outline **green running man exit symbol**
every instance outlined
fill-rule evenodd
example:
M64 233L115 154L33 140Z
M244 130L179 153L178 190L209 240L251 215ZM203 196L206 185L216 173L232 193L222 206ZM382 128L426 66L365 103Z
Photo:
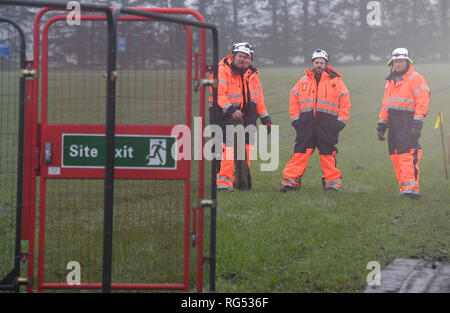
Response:
M147 165L150 166L163 166L165 165L167 161L166 152L167 148L167 144L166 139L150 139L149 152L149 153L146 158L148 161Z

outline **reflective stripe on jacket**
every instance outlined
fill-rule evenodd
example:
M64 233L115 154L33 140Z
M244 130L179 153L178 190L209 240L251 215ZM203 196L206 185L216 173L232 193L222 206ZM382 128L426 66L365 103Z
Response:
M333 70L330 65L323 72L318 87L315 79L313 70L305 70L306 75L301 78L292 89L290 94L289 113L292 121L299 119L301 114L305 112L313 112L315 117L316 112L322 112L334 116L345 125L349 119L349 113L351 105L350 98L350 94L347 88L341 79L342 75Z
M244 111L244 103L250 103L256 106L256 112L261 119L269 115L265 106L263 91L259 78L259 71L252 66L245 72L242 79L240 75L231 70L232 55L230 55L219 62L218 79L218 104L224 114L231 115L237 110ZM209 99L210 103L210 107L212 107L212 91L211 89Z
M411 64L409 70L403 75L401 80L395 83L393 79L393 75L389 76L385 87L385 91L383 101L383 106L379 115L380 121L382 123L387 123L389 119L389 112L392 110L396 111L411 112L414 119L422 121L428 112L430 91L427 83L424 77L415 71L414 66Z

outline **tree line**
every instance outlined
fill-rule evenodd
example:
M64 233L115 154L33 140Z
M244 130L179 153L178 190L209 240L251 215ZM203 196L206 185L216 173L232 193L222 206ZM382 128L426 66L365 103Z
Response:
M188 8L196 10L203 16L206 22L216 24L219 31L220 57L229 54L232 42L249 41L255 46L255 61L260 64L285 66L308 62L313 50L319 48L328 50L333 63L351 63L364 64L385 61L394 48L403 46L409 49L416 61L423 62L444 62L450 60L449 7L447 0L385 0L379 1L359 0L205 0L94 0L100 4L145 7L153 7ZM0 8L0 15L15 18L23 23L26 31L31 39L33 17L36 10L22 7L4 6ZM379 24L371 25L368 19L375 14L379 20Z
M262 1L248 0L208 1L197 0L197 8L207 21L216 23L219 27L221 39L221 50L225 53L232 42L244 40L253 42L257 52L255 57L264 63L283 65L289 65L309 60L313 50L319 48L327 50L334 62L363 63L379 62L386 59L394 48L403 46L408 48L415 59L421 62L432 62L447 61L449 57L449 46L450 38L448 21L449 13L448 0L394 0L374 1L379 3L380 25L368 25L368 15L376 13L371 7L370 0L268 0Z

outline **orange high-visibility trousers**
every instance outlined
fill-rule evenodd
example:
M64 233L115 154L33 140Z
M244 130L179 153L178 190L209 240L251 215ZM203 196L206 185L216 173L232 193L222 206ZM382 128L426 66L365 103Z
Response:
M216 184L218 189L226 189L233 190L233 183L235 179L234 170L234 147L227 146L223 142L223 150L221 163L219 172L217 175ZM247 162L249 169L251 162L250 158L254 147L253 145L246 144L246 148Z
M337 190L341 187L342 183L342 175L340 170L336 166L336 151L334 151L332 155L321 155L319 150L320 161L323 174L322 178L323 188L327 189L331 188Z
M333 189L337 191L342 186L342 177L341 172L336 166L336 159L337 149L335 145L338 144L339 130L336 126L336 118L327 114L318 111L315 118L312 112L303 113L300 122L295 126L296 132L296 139L294 149L294 155L283 171L282 185L286 186L301 187L301 179L307 166L310 157L315 149L317 148L319 155L322 172L322 182L324 189Z
M301 178L303 175L307 166L309 159L315 149L308 148L305 153L295 153L284 169L283 174L282 185L289 185L297 187L301 187ZM322 178L323 188L331 188L337 190L342 186L342 178L341 171L336 166L335 150L332 155L322 155L319 150L319 156L323 174Z
M304 173L310 157L314 150L315 149L308 148L305 153L295 153L291 159L287 164L283 172L282 185L288 185L297 187L301 187L301 178Z
M392 160L394 166L394 170L398 181L400 186L400 194L419 194L420 190L419 185L420 172L419 165L420 160L422 156L422 149L411 149L408 153L396 154L391 154L390 156Z

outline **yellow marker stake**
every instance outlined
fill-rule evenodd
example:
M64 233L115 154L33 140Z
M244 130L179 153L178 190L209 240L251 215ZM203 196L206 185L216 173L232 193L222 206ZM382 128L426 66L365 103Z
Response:
M441 117L441 113L439 113L438 117L435 124L434 129L437 129L441 123L442 122Z

